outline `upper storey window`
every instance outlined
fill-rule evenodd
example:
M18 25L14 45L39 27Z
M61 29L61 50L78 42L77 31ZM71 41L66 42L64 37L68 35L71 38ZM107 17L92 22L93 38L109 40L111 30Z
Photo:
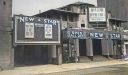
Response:
M86 7L85 6L81 6L80 8L80 12L81 14L85 14L86 16Z
M71 11L71 7L69 7L71 6L67 7L67 11Z

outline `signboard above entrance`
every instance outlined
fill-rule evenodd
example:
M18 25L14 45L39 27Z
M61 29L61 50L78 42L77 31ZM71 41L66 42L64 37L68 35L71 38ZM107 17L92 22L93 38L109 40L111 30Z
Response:
M68 31L67 32L68 39L69 38L81 39L85 39L85 35L83 31L80 31L70 30Z
M90 34L89 32L89 37L95 39L101 39L105 38L105 37L104 33L100 32L91 32Z
M59 44L60 42L60 22L59 20L44 18L34 17L26 16L22 16L16 15L18 16L14 16L14 20L15 34L15 43L18 44L50 44L54 43L55 44Z
M122 38L121 35L122 37L121 33L114 32L104 31L106 32L102 31L96 31L81 29L67 29L63 30L63 38L66 39L89 39L87 38L92 39L122 39Z

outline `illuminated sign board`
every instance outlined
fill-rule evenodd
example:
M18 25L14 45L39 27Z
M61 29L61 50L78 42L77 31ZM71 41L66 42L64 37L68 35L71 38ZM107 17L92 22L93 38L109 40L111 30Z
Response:
M14 24L15 30L14 35L15 33L15 39L14 39L16 44L53 44L51 43L55 44L59 44L60 42L60 21L55 19L42 18L36 17L24 16L20 16L16 15L18 16L14 16Z

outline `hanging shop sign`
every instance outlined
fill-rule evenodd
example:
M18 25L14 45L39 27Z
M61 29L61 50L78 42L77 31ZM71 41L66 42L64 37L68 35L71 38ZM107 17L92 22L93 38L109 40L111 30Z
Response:
M105 8L100 8L92 7L94 8L89 8L89 22L106 22L106 12Z
M59 20L44 18L35 17L25 16L16 15L15 17L14 15L14 24L15 30L14 35L15 33L15 38L14 40L16 44L50 44L54 43L59 44L60 42L60 22Z

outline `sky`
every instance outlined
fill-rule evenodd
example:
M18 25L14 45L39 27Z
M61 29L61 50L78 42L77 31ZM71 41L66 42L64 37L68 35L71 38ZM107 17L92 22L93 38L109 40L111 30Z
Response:
M13 5L12 11L13 9L13 15L17 15L21 14L29 16L35 15L35 14L39 13L39 10L41 10L41 12L48 11L46 10L53 9L67 5L72 3L80 1L81 2L90 3L96 5L97 5L97 0L13 0L13 4L12 7Z

